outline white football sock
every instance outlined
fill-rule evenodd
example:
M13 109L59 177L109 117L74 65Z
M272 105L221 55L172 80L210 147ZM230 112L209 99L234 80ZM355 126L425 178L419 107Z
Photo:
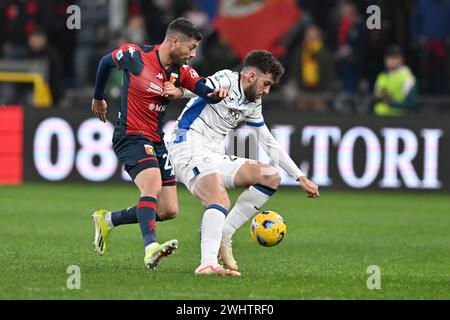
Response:
M112 222L111 216L111 212L107 212L104 216L106 224L110 227L113 228L115 227L113 223Z
M252 218L269 199L274 192L274 190L260 185L251 186L240 195L234 206L226 218L223 227L223 238L226 240L230 240L236 231L242 227L246 222Z
M204 265L212 264L214 265L218 265L217 258L221 240L222 236L222 231L225 218L228 211L225 209L217 205L210 205L204 213L203 216L201 226L201 264Z

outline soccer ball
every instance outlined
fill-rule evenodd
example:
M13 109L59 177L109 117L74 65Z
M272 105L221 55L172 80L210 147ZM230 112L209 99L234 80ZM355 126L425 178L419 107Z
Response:
M286 234L287 227L283 218L277 213L273 211L264 211L256 215L252 221L250 228L250 232L252 239L256 241L259 244L266 247L271 247L276 245L280 243L284 238Z

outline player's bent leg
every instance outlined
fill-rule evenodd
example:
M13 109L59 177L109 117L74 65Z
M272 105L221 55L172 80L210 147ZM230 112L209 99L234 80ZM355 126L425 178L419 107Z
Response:
M161 259L162 258L174 253L178 246L178 241L174 239L162 244L158 244L156 237L156 220L157 200L162 190L162 185L161 176L159 168L152 167L145 169L137 174L134 180L140 191L141 195L137 208L137 216L141 231L144 240L145 250L144 264L149 268L156 268Z
M196 184L193 192L196 197L200 200L205 208L213 204L219 205L229 211L230 206L230 202L225 186L221 177L218 173L212 173L201 178Z
M239 229L249 220L253 217L275 192L280 183L281 179L277 169L271 166L258 162L248 161L240 167L235 176L234 184L238 187L250 187L239 196L234 206L225 220L223 228L222 238L219 251L219 260L228 268L234 270L238 270L238 265L232 253L232 238L235 232Z
M158 220L162 221L176 218L178 214L179 209L178 204L177 189L176 184L172 186L163 186L160 194L158 200L157 212Z
M257 184L268 187L276 190L279 186L281 181L281 177L277 169L272 166L260 162L250 161L245 162L236 173L234 182L236 187L248 187Z
M143 170L136 175L134 182L138 188L142 196L148 196L158 198L162 190L162 185L161 176L159 168L150 167Z
M206 209L203 215L201 226L201 264L195 271L196 274L214 275L240 275L224 270L218 263L217 257L221 239L224 220L228 212L230 206L230 202L221 176L217 173L212 173L201 178L196 184L194 188L194 195L199 198L203 205Z

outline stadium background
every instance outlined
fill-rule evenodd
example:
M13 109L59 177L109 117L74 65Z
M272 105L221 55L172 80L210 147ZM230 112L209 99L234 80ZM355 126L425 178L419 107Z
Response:
M129 298L186 299L413 298L449 298L448 247L450 173L449 157L450 143L450 2L446 0L352 1L325 0L219 1L197 0L185 1L171 0L19 1L7 0L0 3L0 216L4 216L0 236L6 245L2 253L1 298ZM238 69L243 55L253 48L265 48L277 55L288 71L280 83L264 100L264 115L273 133L304 171L321 187L322 197L316 202L307 201L295 188L283 188L266 207L280 212L288 222L288 235L283 244L270 251L256 247L244 229L238 233L237 244L245 270L250 276L238 284L215 280L209 289L203 287L209 280L191 278L199 253L198 242L199 204L180 186L180 217L160 226L161 238L179 236L189 249L180 250L178 260L168 261L165 267L178 274L173 280L162 272L152 278L155 288L166 282L165 292L150 293L142 283L148 276L140 266L141 253L136 230L128 227L112 241L112 257L97 258L90 250L91 229L89 213L99 206L114 209L130 205L137 194L118 164L110 145L112 130L118 108L121 74L112 73L107 90L109 124L102 124L89 112L97 63L100 57L125 42L159 43L169 22L180 15L186 17L202 30L204 37L192 65L204 76L221 69ZM376 78L384 68L384 54L390 45L400 46L407 65L415 76L419 93L416 106L401 116L381 116L374 112ZM316 26L316 35L323 43L315 64L321 70L319 80L312 80L305 75L305 32ZM80 291L65 288L66 269L69 264L80 265L89 274ZM114 293L106 293L96 283L98 270L114 268L131 270L134 280L115 271L117 279L107 286ZM372 264L381 265L385 287L377 292L366 288L366 267ZM370 5L380 6L381 29L368 30L366 23L371 14L366 11ZM176 101L167 109L166 126L170 128L186 101ZM81 10L80 29L68 29L68 19L76 12L67 9L76 4ZM265 153L247 148L238 152L267 162ZM249 129L244 126L236 131L236 141L244 143ZM271 268L281 277L277 285L265 278ZM284 186L296 185L282 172ZM189 279L186 288L180 289L176 283ZM25 266L31 256L34 272ZM214 295L213 290L222 292L228 288L235 291ZM269 261L267 265L261 269L261 261ZM231 192L232 199L237 198L238 192ZM300 266L303 272L296 272L294 266ZM127 288L121 281L130 281Z

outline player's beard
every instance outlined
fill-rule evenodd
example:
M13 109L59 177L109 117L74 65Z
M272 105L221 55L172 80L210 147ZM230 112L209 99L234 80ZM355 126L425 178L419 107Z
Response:
M256 81L255 81L245 90L244 91L245 97L246 97L248 101L252 102L256 101L257 97L256 88Z
M174 63L174 64L179 65L183 65L187 63L187 59L182 59L177 53L173 52L174 53L170 53L169 55L171 59Z

